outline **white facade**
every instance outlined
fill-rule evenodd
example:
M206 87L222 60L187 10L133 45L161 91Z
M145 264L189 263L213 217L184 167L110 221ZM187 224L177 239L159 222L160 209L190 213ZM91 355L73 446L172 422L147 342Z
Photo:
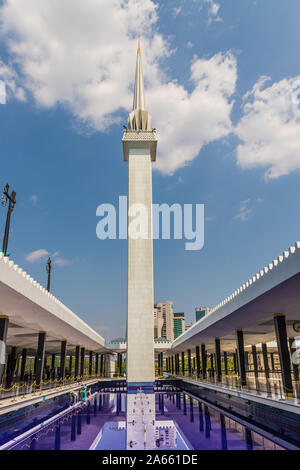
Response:
M174 340L174 319L173 306L173 302L169 301L165 302L154 303L154 320L155 332L157 332L157 338L162 337L167 339L171 342L175 341Z

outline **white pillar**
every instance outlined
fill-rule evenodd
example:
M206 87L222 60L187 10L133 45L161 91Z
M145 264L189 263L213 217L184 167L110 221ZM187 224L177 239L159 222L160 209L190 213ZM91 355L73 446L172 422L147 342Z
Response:
M146 142L145 148L129 148L129 186L128 205L129 213L135 204L142 204L146 209L148 214L147 221L148 228L146 237L135 239L130 235L130 223L137 217L128 217L128 301L127 324L127 383L132 384L149 384L154 382L154 320L153 307L154 303L153 292L153 250L152 227L152 167L150 149Z

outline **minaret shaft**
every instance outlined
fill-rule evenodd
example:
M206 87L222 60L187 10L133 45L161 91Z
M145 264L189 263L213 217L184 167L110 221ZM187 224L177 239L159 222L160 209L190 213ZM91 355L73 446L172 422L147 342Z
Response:
M152 163L156 158L157 139L154 131L150 130L151 119L145 108L144 86L140 46L139 47L137 57L136 77L134 101L134 110L130 113L128 123L129 130L124 132L123 141L124 160L129 163L128 186L128 285L127 310L127 376L128 390L137 388L141 386L153 386L154 378L154 305L153 282L153 247L152 224ZM143 208L143 212L146 216L147 233L139 238L131 232L131 225L140 215L137 208Z
M139 149L130 149L129 154L129 178L128 205L129 213L138 205L143 205L147 213L148 237L144 239L135 239L128 235L128 295L127 318L127 382L134 386L138 384L151 384L154 380L154 327L153 306L154 302L153 289L153 251L152 228L152 169L151 157L149 147ZM128 217L128 227L132 221L135 217Z

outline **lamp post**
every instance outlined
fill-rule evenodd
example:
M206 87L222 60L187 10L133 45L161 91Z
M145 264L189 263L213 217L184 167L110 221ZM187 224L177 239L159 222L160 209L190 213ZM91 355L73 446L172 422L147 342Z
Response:
M6 185L3 190L2 199L2 205L5 206L8 199L9 203L8 204L8 210L7 214L5 230L4 234L2 250L4 256L7 256L7 252L9 233L10 225L11 213L13 212L16 202L16 192L12 191L10 195L9 192L9 184L6 184Z
M46 270L48 274L47 286L47 290L49 293L50 289L51 273L51 261L50 256L47 261L46 268Z

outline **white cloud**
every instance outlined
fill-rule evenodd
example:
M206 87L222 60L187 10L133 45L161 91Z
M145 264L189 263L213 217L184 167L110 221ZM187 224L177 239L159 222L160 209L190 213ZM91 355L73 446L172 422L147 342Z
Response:
M214 0L194 0L195 3L198 3L206 5L208 7L208 11L209 23L213 23L211 22L216 21L218 22L222 21L222 18L219 16L220 4Z
M174 7L173 10L173 16L176 17L179 15L182 10L182 7L180 6L178 7Z
M24 89L18 84L20 80L16 72L12 67L7 65L2 62L0 57L0 79L4 81L6 90L6 94L5 99L9 98L13 96L20 101L26 101L26 97Z
M25 257L25 258L28 262L33 263L50 254L49 253L47 250L43 249L41 249L28 253Z
M192 48L193 47L193 43L190 41L188 41L187 44L187 48Z
M284 79L267 86L268 77L261 77L259 81L254 85L253 89L244 96L243 115L236 127L235 132L242 142L237 148L237 162L243 168L266 167L265 179L275 178L300 169L300 107L292 101L292 86L297 77L293 79Z
M61 267L65 266L69 264L69 261L67 259L60 257L56 257L54 260L54 265L60 266Z
M156 59L165 53L165 43L160 36L152 31L152 26L157 20L155 4L150 0L87 0L83 1L79 0L7 0L0 10L1 30L4 37L8 38L7 43L11 55L23 75L24 87L32 93L37 104L46 107L50 107L60 103L66 104L76 117L90 125L95 129L104 130L112 123L120 121L120 109L129 109L132 101L132 91L130 87L134 79L136 40L137 34L141 32L147 54L148 76L155 75L157 68Z
M100 334L104 332L110 331L111 327L107 325L97 325L92 327L94 328L93 329Z
M38 200L38 196L37 195L33 195L29 197L29 199L35 207L36 203L37 205Z
M0 10L1 31L4 38L8 38L7 43L11 59L20 71L24 88L32 94L37 105L47 107L64 104L80 122L96 130L104 131L113 123L120 123L126 111L131 109L135 62L136 38L138 33L142 34L143 58L147 89L146 96L149 110L153 116L153 124L160 132L159 152L157 169L169 174L194 159L204 145L231 132L230 114L232 106L231 97L235 90L236 74L236 60L232 54L218 54L209 59L195 59L191 66L191 79L195 87L191 94L181 85L165 76L160 64L171 52L169 43L156 31L157 7L152 0L72 0L7 0ZM216 17L218 9L211 4L212 11Z
M226 136L233 130L230 116L233 104L231 98L235 90L237 75L237 66L235 57L230 53L225 54L219 53L208 59L195 59L191 67L191 79L194 85L194 90L190 94L176 82L172 82L149 89L149 107L155 119L159 137L158 160L154 167L165 173L171 174L177 169L194 159L199 153L204 145L208 143Z
M53 261L54 259L53 264L61 267L65 266L69 264L69 260L66 259L61 256L59 251L55 251L52 255Z
M243 222L249 219L253 211L252 208L249 208L250 199L246 199L248 200L241 201L240 206L238 212L234 217L236 219L238 219Z
M52 255L47 250L43 249L41 249L28 253L25 257L25 258L28 262L33 263L38 261L47 256L51 256L52 257L54 265L62 267L68 265L70 261L60 256L59 257L60 253L59 251L54 252Z

